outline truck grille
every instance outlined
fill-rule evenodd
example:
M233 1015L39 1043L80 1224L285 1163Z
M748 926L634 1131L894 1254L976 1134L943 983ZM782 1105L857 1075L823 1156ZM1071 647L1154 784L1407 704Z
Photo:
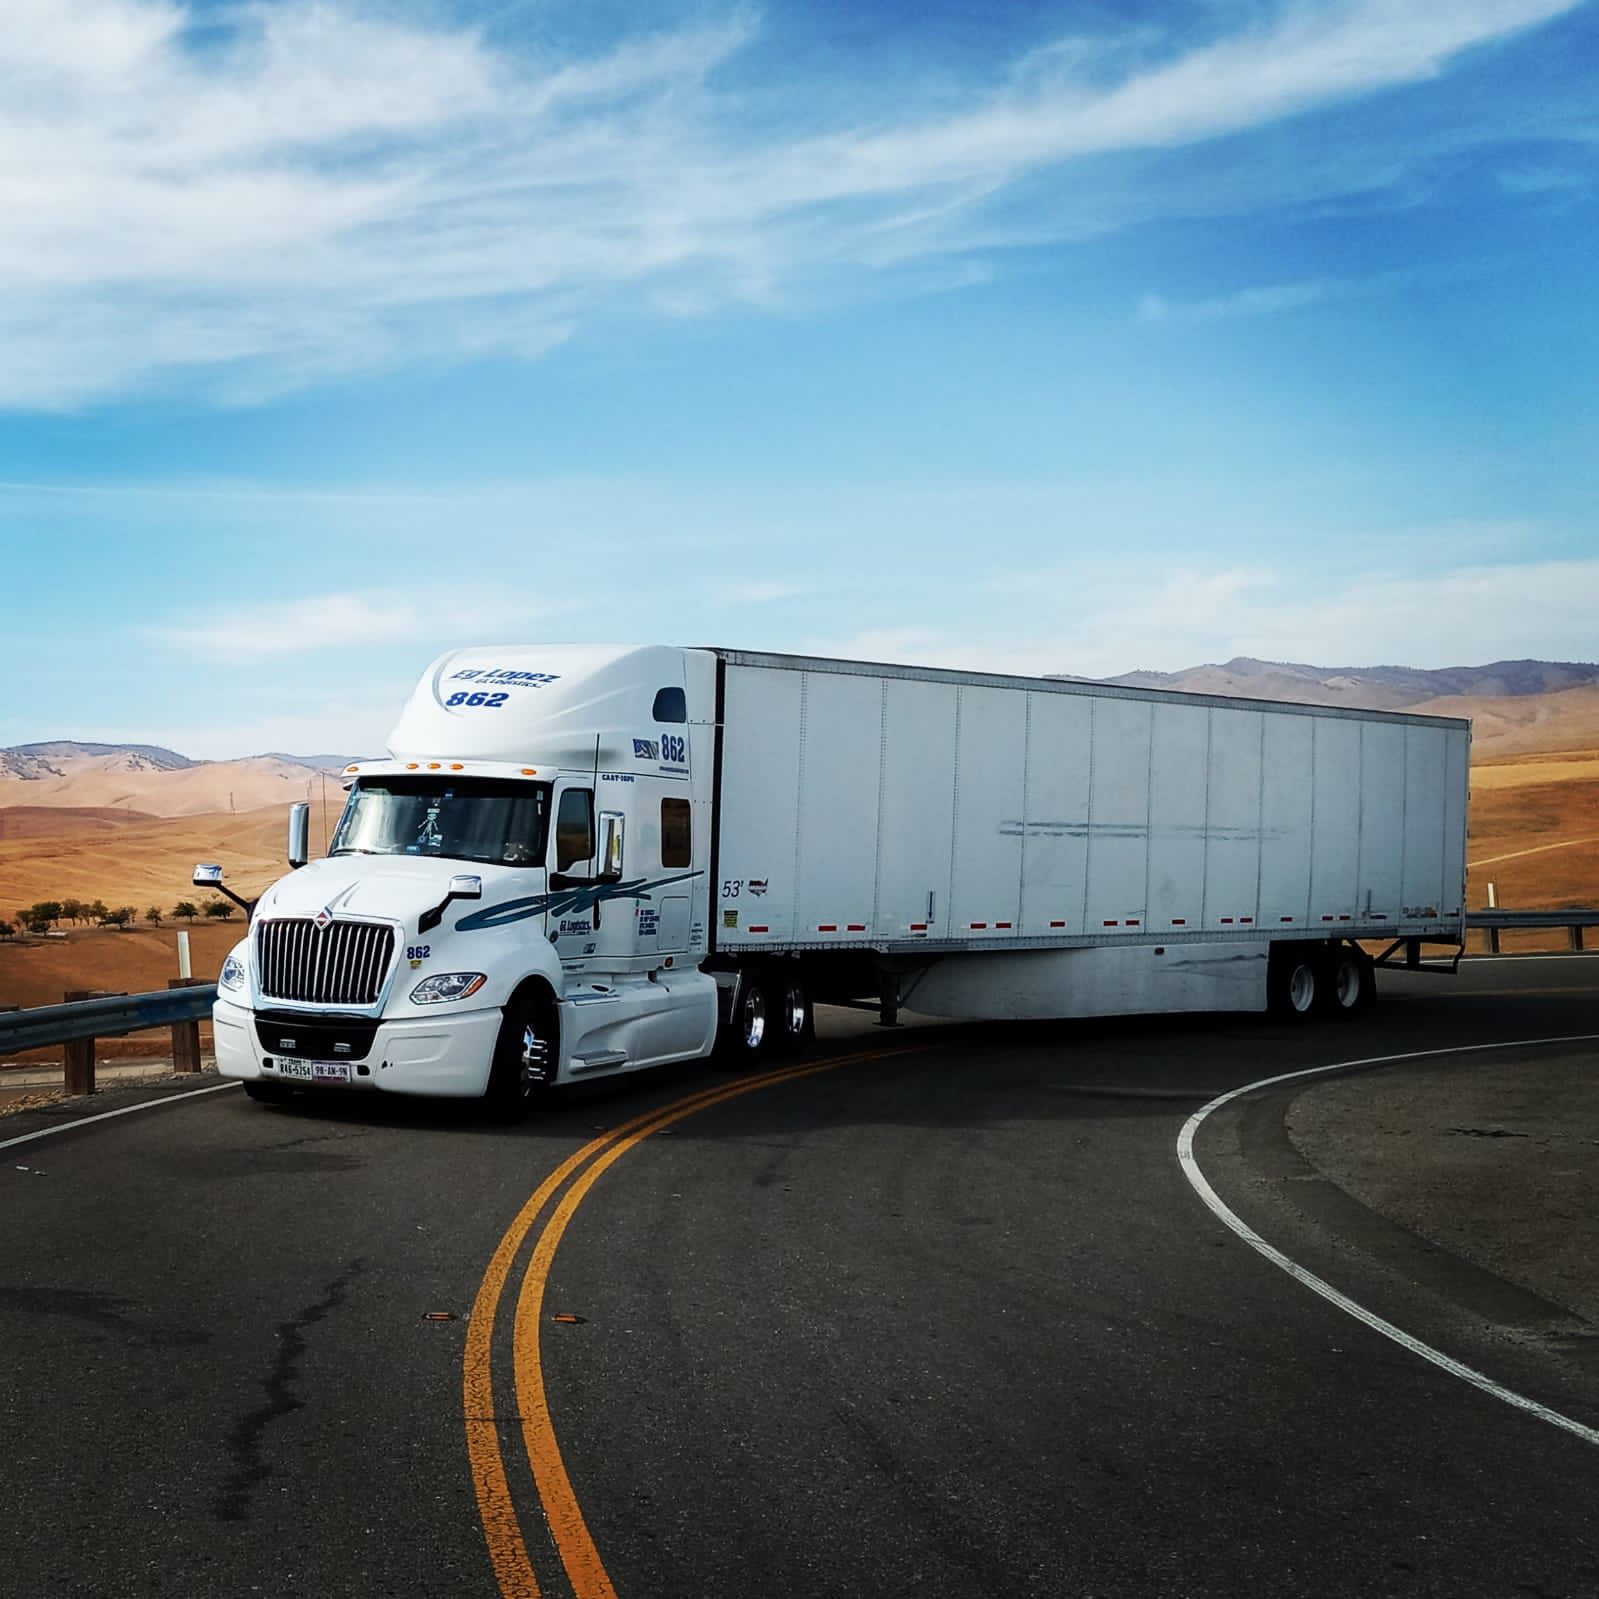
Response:
M333 920L320 930L311 919L290 918L258 922L256 937L257 968L262 996L308 1004L367 1005L376 1002L393 953L396 934L391 926L360 922Z

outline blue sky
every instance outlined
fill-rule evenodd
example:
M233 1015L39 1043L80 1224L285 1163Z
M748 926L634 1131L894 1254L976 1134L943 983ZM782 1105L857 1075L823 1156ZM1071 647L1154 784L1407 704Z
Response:
M1593 313L1599 147L1599 5L1563 0L1078 0L1055 4L619 4L612 0L348 0L230 5L149 0L9 0L0 71L0 562L14 691L0 698L0 745L51 737L156 740L197 755L374 748L421 666L450 644L547 639L710 642L1011 670L1104 674L1247 654L1341 665L1599 657L1599 323Z

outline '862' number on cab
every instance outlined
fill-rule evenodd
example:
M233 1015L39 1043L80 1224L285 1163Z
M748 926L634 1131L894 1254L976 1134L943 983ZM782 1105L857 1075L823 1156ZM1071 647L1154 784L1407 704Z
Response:
M508 692L458 691L449 696L445 702L448 707L500 708L508 701Z

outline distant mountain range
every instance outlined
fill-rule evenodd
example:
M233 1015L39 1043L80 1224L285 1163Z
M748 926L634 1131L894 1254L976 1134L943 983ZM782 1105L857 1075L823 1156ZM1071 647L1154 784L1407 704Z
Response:
M1599 684L1599 664L1520 660L1429 670L1395 666L1355 667L1323 667L1239 657L1225 663L1201 665L1173 673L1135 672L1106 680L1116 684L1245 697L1390 710L1411 709L1445 699L1514 699L1554 694Z
M320 798L329 778L358 756L272 754L231 761L197 761L156 745L47 741L0 749L0 807L83 808L149 816L168 816L247 811L304 798Z

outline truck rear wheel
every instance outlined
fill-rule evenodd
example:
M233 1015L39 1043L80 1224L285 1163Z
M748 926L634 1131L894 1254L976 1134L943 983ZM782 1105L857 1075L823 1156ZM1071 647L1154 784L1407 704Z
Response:
M773 1047L781 1053L792 1054L802 1050L814 1037L814 1016L808 988L799 970L784 973L773 981L770 992L775 999L775 1011L771 1021L774 1026Z
M1340 1019L1349 1019L1366 1009L1375 998L1375 969L1371 959L1364 951L1352 946L1344 946L1333 953L1324 978L1324 1007L1328 1015Z
M774 1010L777 1003L777 989L765 972L752 970L742 973L734 1002L720 1041L722 1058L727 1064L736 1068L754 1067L764 1061L772 1049L774 1036Z
M1311 944L1279 946L1273 951L1268 973L1268 1008L1272 1014L1286 1020L1301 1022L1312 1018L1322 1006L1322 997L1329 985L1328 969L1322 950Z

